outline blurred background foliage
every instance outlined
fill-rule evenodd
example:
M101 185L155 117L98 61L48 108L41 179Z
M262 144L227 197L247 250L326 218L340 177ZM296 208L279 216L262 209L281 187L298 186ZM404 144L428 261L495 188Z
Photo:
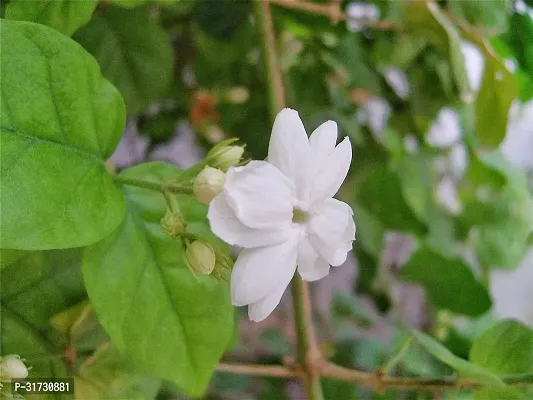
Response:
M337 120L341 137L348 135L354 147L353 165L339 197L354 206L357 229L353 258L344 268L352 271L339 287L333 279L326 297L315 292L322 311L316 318L323 349L335 362L348 367L377 369L404 345L410 327L429 332L454 354L495 373L533 373L533 332L517 322L497 329L510 329L525 354L504 372L499 361L486 359L491 347L503 344L481 340L481 334L499 318L494 289L500 270L533 269L533 257L525 257L533 243L533 102L533 2L509 0L376 1L339 3L346 19L334 25L329 17L272 4L278 51L289 106L298 110L309 132L327 119ZM103 74L123 93L129 117L128 130L113 160L118 168L151 159L169 159L183 167L224 138L236 137L246 144L249 157L265 159L271 127L264 65L260 52L260 39L251 1L229 0L183 0L33 1L1 1L4 18L29 20L49 25L77 41L97 59ZM144 373L117 352L100 326L85 293L77 249L27 253L3 251L2 256L2 352L24 354L34 376L76 376L76 396L81 399L135 398L162 399L184 398L175 385ZM288 313L282 306L275 316L256 326L244 321L224 359L277 364L290 354L294 339ZM297 383L216 373L205 399L302 399L303 393ZM454 364L441 359L432 346L412 345L391 372L408 376L430 376L462 371ZM324 379L325 399L437 399L426 393L387 391L379 395L357 385ZM517 390L504 393L445 393L441 399L533 398L532 392ZM505 145L511 134L526 136L518 152L506 151ZM533 324L532 296L518 301L527 302L525 315L516 315L526 324Z

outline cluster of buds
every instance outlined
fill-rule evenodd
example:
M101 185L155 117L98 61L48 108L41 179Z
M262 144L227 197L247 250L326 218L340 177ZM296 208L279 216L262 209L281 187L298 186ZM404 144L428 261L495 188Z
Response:
M178 203L176 197L171 195L172 194L165 193L165 198L167 202L167 207L166 212L164 216L161 220L161 225L162 229L168 236L172 237L176 237L181 235L185 233L186 231L187 224L180 211Z
M9 381L12 379L22 379L28 377L28 369L21 358L17 355L8 355L0 358L0 381Z
M185 238L185 254L184 259L187 266L195 278L199 279L197 274L204 275L209 275L219 280L228 280L231 271L233 266L233 261L230 257L214 247L206 241L199 239L189 240Z

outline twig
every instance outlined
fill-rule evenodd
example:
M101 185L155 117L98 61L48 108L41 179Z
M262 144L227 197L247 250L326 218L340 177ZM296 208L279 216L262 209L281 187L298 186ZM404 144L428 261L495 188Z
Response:
M330 3L326 4L306 2L307 1L291 0L268 0L272 3L287 8L300 10L315 14L322 15L329 18L333 24L335 24L343 20L349 21L353 21L370 28L382 30L396 30L397 28L391 22L382 20L375 21L371 20L354 18L345 13L343 13L340 7L340 2L334 0Z
M247 364L219 363L217 366L216 370L220 372L232 373L244 375L257 376L264 376L286 378L300 378L302 374L300 371L282 366L267 365Z

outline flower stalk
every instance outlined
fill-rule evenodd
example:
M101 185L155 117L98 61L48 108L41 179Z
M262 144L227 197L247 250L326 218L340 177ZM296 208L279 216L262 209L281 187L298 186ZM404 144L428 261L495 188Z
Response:
M296 273L292 281L293 303L295 314L295 322L298 340L298 360L305 373L304 379L308 400L324 400L320 381L320 374L315 367L315 361L323 359L317 345L311 322L311 310L307 284ZM276 50L275 37L269 0L254 1L255 18L259 28L262 47L262 56L266 71L271 116L273 121L279 111L285 107L285 92Z

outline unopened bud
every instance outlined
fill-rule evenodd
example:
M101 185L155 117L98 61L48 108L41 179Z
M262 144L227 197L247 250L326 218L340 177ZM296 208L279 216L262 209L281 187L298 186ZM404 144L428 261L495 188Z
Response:
M240 164L244 151L244 146L230 145L238 140L236 139L229 139L218 144L210 150L207 156L208 164L209 166L223 170L225 172L231 167L236 166Z
M216 258L215 252L212 246L206 242L201 240L194 240L193 242L187 245L185 253L185 259L190 269L195 272L198 272L204 275L210 275L215 268Z
M197 176L193 185L193 191L195 196L198 201L205 204L209 204L214 197L222 191L225 183L226 177L224 172L218 169L210 167L205 167Z
M0 365L0 378L9 380L14 379L22 379L28 377L28 369L18 355L8 355L1 358Z
M186 228L187 224L183 217L181 215L171 211L170 209L167 209L165 216L161 220L161 226L163 231L169 236L173 237L178 236L186 232Z

